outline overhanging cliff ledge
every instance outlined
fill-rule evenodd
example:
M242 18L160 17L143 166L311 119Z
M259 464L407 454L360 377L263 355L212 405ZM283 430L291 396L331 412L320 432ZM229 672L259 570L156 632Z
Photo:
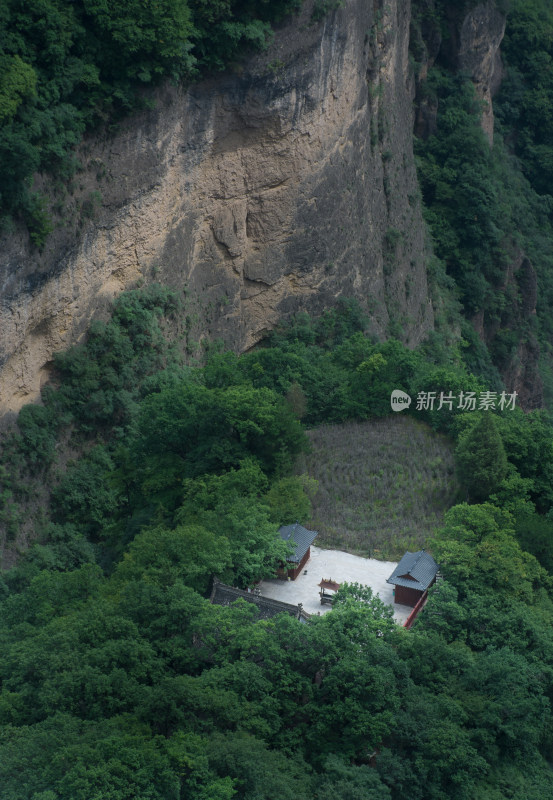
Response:
M310 4L278 30L268 51L230 72L185 89L167 85L155 95L155 108L125 121L115 135L89 138L79 153L84 166L62 211L63 224L50 236L41 254L31 248L24 232L3 243L1 259L0 411L14 410L37 397L54 353L79 340L91 318L104 313L110 298L139 281L159 281L176 288L188 287L188 297L197 301L198 336L222 337L237 352L249 348L282 317L301 309L317 312L333 304L338 296L357 297L369 314L375 336L396 335L412 346L434 325L426 279L424 232L412 148L414 81L408 58L410 3L403 0L382 3L348 0L343 7L314 25L310 18Z

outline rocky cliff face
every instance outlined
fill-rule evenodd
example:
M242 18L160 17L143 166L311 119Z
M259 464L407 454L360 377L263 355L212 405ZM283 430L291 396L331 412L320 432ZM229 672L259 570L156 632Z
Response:
M493 142L494 121L492 98L499 88L502 75L502 65L500 51L500 45L505 32L506 20L505 15L496 7L495 0L488 1L477 5L467 13L458 29L457 52L457 69L471 75L477 93L483 103L482 126L491 146Z
M415 134L424 140L436 132L439 108L436 96L425 91L425 82L430 68L437 62L455 72L462 72L470 77L482 102L481 124L491 146L493 142L494 117L492 99L500 87L503 71L500 49L505 30L506 19L494 0L473 4L459 3L448 0L418 0L418 12L413 29L412 47L418 59L415 125ZM501 318L494 316L490 320L482 310L471 321L480 337L489 349L507 387L518 394L521 405L527 410L543 406L543 383L538 366L540 347L535 333L536 325L537 276L526 254L521 251L514 241L506 240L504 244L507 251L512 253L512 259L503 269L502 279L494 289L503 296ZM437 9L443 13L442 19Z
M492 98L500 88L503 72L500 47L505 32L506 20L505 14L496 6L496 0L487 0L467 8L461 3L438 0L419 0L420 16L415 34L415 48L418 52L421 63L418 78L418 89L422 89L430 68L439 56L454 71L463 72L471 78L478 96L482 102L482 128L492 146L494 122ZM418 91L415 131L418 136L425 138L436 131L437 102ZM445 30L440 24L437 5L444 5Z
M408 59L410 0L347 0L345 6L315 25L310 22L310 5L278 31L268 53L253 58L237 71L185 89L167 86L157 94L155 109L125 122L116 135L88 140L80 153L85 169L79 173L59 215L63 221L40 254L31 249L23 232L4 243L0 257L0 411L14 410L37 397L41 383L48 377L52 353L80 339L91 317L104 313L110 298L139 281L156 280L187 291L190 304L194 302L198 336L223 337L237 352L249 348L283 316L301 309L321 311L341 295L358 297L367 310L376 336L395 335L414 346L434 324L426 283L424 235L412 150L412 105L414 87Z

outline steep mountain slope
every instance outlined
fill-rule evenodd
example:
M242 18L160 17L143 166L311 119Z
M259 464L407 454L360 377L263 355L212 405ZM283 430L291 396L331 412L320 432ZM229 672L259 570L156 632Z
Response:
M494 142L493 100L506 73L508 85L526 80L499 56L506 25L504 4L490 0L481 3L428 0L365 3L351 0L314 22L312 1L282 24L267 52L188 88L166 85L154 94L155 107L83 142L78 154L83 167L59 196L47 176L36 176L36 188L50 193L56 229L39 252L22 229L4 241L0 260L0 412L15 410L38 396L41 385L50 378L52 354L79 340L92 317L105 316L108 301L125 288L154 280L187 292L186 342L219 337L238 352L249 348L282 318L302 308L317 314L341 296L358 298L369 316L371 333L381 339L393 335L413 347L437 324L448 346L463 333L469 366L493 385L499 373L527 408L540 407L553 391L548 308L553 294L547 244L553 237L547 202L524 180L519 163L508 152L516 132L516 109L503 92L499 104L500 126ZM421 213L420 192L413 160L413 126L416 133L420 183L440 268L436 270ZM461 323L455 293L459 292L466 323Z
M63 225L52 234L41 253L33 250L23 232L4 243L1 258L1 410L15 409L37 396L41 381L47 379L51 355L79 338L90 318L102 312L105 300L139 280L158 279L174 287L188 287L189 296L197 299L197 336L221 336L238 351L250 346L283 315L300 308L319 311L340 295L357 296L370 313L375 335L394 334L415 345L434 324L426 280L424 233L412 151L413 77L408 58L410 4L404 0L373 4L350 0L343 7L313 24L310 3L278 31L269 50L231 73L185 89L168 86L158 93L154 110L128 120L115 136L87 140L80 154L87 168L77 176L74 192L63 210Z
M505 2L453 3L448 0L415 0L411 44L417 78L416 151L425 213L434 241L434 252L448 276L454 280L463 309L467 364L494 385L492 362L506 386L516 390L525 409L551 404L551 376L553 280L551 253L553 248L552 201L548 166L551 162L551 126L549 122L552 92L550 76L553 55L551 33L553 22L549 5L541 0Z

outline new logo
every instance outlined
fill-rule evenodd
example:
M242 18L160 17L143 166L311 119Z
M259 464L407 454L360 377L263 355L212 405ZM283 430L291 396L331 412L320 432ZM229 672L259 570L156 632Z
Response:
M410 396L404 392L400 390L393 390L391 397L391 409L397 412L407 409L410 405L412 401Z

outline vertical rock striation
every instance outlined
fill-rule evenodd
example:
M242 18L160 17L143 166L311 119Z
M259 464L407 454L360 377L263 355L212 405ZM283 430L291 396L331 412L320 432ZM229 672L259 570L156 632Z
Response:
M500 47L505 32L506 20L505 14L498 9L494 0L488 0L472 8L464 18L459 31L458 70L469 73L473 81L478 96L483 102L482 127L491 146L493 142L494 121L492 99L501 84L502 70Z
M238 352L250 347L281 318L297 310L322 311L340 296L357 297L370 315L373 333L380 337L393 334L414 346L434 324L426 280L424 233L412 148L414 86L408 59L410 0L346 0L344 7L313 25L309 5L277 32L268 52L250 59L237 73L219 76L186 89L166 86L157 93L155 109L126 121L114 136L87 140L80 153L85 167L63 213L65 225L54 232L41 254L31 250L23 232L4 243L0 259L0 411L14 410L37 397L41 381L47 378L53 352L65 348L82 336L91 317L103 314L110 299L139 280L156 280L186 291L197 306L199 336L221 337ZM98 190L102 196L101 207L93 211Z

